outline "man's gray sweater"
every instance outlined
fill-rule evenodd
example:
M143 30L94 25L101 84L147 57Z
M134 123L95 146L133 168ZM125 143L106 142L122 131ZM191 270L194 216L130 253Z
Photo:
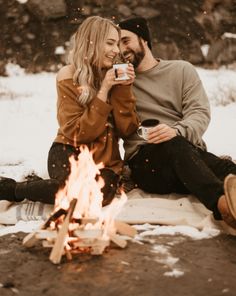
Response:
M137 100L136 107L137 112L141 121L148 119L158 119L160 123L164 123L176 129L179 135L183 136L195 145L203 149L207 149L202 137L207 128L210 121L210 107L209 102L201 81L193 65L185 61L178 60L172 61L159 60L158 65L144 72L137 72L133 88ZM129 159L136 154L140 146L145 144L144 140L134 133L124 141L125 155L125 159Z

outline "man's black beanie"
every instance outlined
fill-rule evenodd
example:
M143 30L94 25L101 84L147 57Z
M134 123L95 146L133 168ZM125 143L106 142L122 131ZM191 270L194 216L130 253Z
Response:
M148 43L148 47L151 49L152 48L151 43L150 33L149 30L146 19L142 17L133 17L131 18L130 18L120 22L119 25L120 28L126 30L130 31L136 34L140 37L144 39Z

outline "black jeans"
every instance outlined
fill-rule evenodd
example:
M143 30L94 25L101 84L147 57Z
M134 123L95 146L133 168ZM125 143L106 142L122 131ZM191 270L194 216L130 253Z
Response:
M169 141L158 144L147 144L141 147L138 153L128 162L131 169L131 176L135 183L142 189L150 193L167 194L171 193L188 194L193 194L209 209L213 212L215 219L222 219L217 207L218 198L224 193L223 184L224 179L229 173L236 174L236 164L230 160L222 159L209 152L200 149L196 147L184 138L180 136L176 136Z
M66 180L70 173L70 167L69 158L73 155L77 161L80 152L79 148L75 148L70 145L66 145L59 143L53 143L49 151L48 160L48 172L51 179L55 179L59 181L60 186L64 186ZM108 204L113 198L116 192L119 180L119 176L110 169L104 168L100 170L100 176L104 179L105 185L101 190L103 194L103 205Z
M70 145L66 145L59 143L53 143L49 151L48 158L48 171L50 178L49 180L35 180L28 182L18 183L16 190L16 196L19 201L25 198L35 201L40 201L45 203L54 204L56 194L59 189L60 188L64 187L66 179L67 179L70 173L70 167L69 158L73 155L77 161L80 150ZM104 168L100 170L100 176L104 179L105 185L101 190L103 194L103 205L108 204L113 198L116 192L119 180L119 176L109 169Z

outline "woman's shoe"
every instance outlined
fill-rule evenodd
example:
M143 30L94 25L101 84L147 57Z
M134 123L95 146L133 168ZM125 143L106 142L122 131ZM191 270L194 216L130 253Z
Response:
M50 179L44 180L40 178L36 178L38 179L27 181L17 183L15 191L15 197L17 201L21 201L25 199L36 202L40 202L50 204L54 204L55 202L56 193L58 192L59 188L59 181L54 179Z
M15 195L16 181L10 178L2 177L0 175L0 200L16 201L15 200Z

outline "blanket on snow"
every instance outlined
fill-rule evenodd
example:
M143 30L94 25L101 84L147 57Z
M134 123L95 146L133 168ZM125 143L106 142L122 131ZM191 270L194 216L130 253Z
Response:
M142 224L147 223L151 224L172 225L186 225L194 227L200 230L209 229L217 229L235 235L236 232L234 231L223 222L215 221L211 212L193 196L189 195L167 194L169 195L148 194L139 189L134 189L127 194L128 200L118 216L117 219L132 224ZM6 201L0 201L0 224L5 225L13 225L20 221L42 221L47 219L53 210L54 206L37 202L31 202L26 200L20 203L13 203Z

